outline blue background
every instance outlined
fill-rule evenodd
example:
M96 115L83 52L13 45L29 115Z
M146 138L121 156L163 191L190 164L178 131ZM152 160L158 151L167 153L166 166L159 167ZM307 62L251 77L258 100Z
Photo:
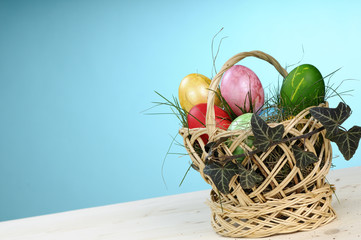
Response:
M153 92L158 91L167 97L177 96L178 85L183 77L190 73L197 72L212 77L211 39L223 26L225 30L216 38L215 47L225 35L217 61L217 69L229 58L240 51L261 50L273 56L284 66L298 62L314 64L325 75L341 67L331 80L336 85L345 79L361 79L360 69L361 43L361 2L348 0L346 5L338 1L128 1L94 0L34 1L0 0L0 220L6 220L180 193L210 188L194 170L189 173L182 186L178 186L189 165L189 156L169 155L164 163L163 174L166 186L162 177L162 163L173 136L177 134L179 123L175 117L166 115L154 116L145 115L142 111L154 105L150 102L162 100ZM278 81L279 75L273 67L259 59L247 59L241 62L255 71L261 80L266 91ZM344 126L360 125L361 111L359 104L361 100L361 81L345 81L340 90L354 89L353 97L344 97L354 112ZM348 163L340 157L335 159L336 169L360 165L360 149ZM146 112L169 112L168 108L156 108ZM332 98L329 103L335 107L340 99ZM185 152L180 148L173 146L171 152ZM340 155L334 147L334 156Z

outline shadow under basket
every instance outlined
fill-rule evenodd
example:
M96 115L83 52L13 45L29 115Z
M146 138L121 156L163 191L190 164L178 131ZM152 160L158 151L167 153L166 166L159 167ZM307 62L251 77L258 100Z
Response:
M201 136L205 134L209 135L209 141L216 141L221 138L227 137L232 140L232 144L221 143L218 147L218 153L231 156L236 147L241 147L246 151L253 150L243 141L253 134L251 130L244 131L240 130L226 131L215 127L214 106L214 93L224 72L245 57L252 56L262 59L270 63L285 77L287 73L274 58L260 51L239 53L226 62L220 71L211 82L210 89L214 91L209 91L207 106L206 127L193 129L183 128L179 131L184 140L184 144L191 159L193 166L200 174L204 180L212 186L209 203L211 211L211 223L215 231L222 236L233 237L263 237L280 234L311 230L324 225L335 219L336 215L331 205L333 190L326 180L326 176L331 166L332 150L330 142L325 136L325 131L317 132L309 137L279 144L271 147L265 152L254 155L251 160L247 157L243 160L243 164L251 162L252 169L264 178L261 182L251 189L244 189L240 186L238 176L234 176L230 183L230 194L220 193L210 178L203 173L207 154ZM311 117L307 108L291 119L278 123L270 123L271 128L283 123L285 131L284 136L289 138L303 135L323 126L318 121ZM319 161L302 170L296 166L296 161L292 151L292 146L296 144L316 154ZM320 106L327 106L327 102Z

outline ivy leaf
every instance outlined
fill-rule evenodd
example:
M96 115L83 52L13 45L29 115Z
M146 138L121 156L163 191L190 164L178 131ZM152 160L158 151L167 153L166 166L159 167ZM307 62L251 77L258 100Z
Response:
M259 174L252 170L247 170L247 169L243 167L239 169L239 180L240 184L243 189L250 189L254 187L258 183L262 181L263 179L263 177L259 175Z
M275 142L281 141L284 133L284 126L281 124L277 126L272 128L268 126L268 125L261 117L256 114L253 114L251 120L252 131L255 137L254 146L262 151L266 151L269 147L269 146Z
M211 153L209 152L214 148L215 144L215 142L208 142L205 146L205 150L207 153Z
M218 155L217 148L219 145L229 139L227 138L229 137L222 137L217 140L218 141L212 142L208 142L205 146L205 150L208 154L207 153L206 161L208 161L213 157L218 158Z
M357 126L353 126L352 128L347 131L345 131L341 129L338 130L338 134L334 136L332 136L331 141L335 142L337 145L340 151L343 155L346 160L350 160L356 151L358 147L360 138L361 138L361 127Z
M238 169L237 165L232 162L228 162L228 163L224 165L214 162L213 162L206 165L203 171L204 173L205 174L209 176L219 191L223 193L223 194L227 194L230 193L229 189L229 185L231 180L234 176L238 174Z
M207 153L207 155L205 159L206 161L205 163L207 164L209 160L213 157L218 157L218 152L216 150L216 143L214 142L208 142L205 146L205 150Z
M342 102L340 102L336 108L315 107L310 109L310 111L311 115L319 121L321 122L321 123L325 128L327 132L326 136L330 139L334 136L338 135L339 127L350 115L351 111L350 107Z
M227 138L229 137L222 137L217 140L218 141L212 142L208 142L205 146L205 151L208 153L218 147L219 145L229 139Z
M317 156L312 152L309 152L305 151L298 146L293 144L292 149L293 150L296 162L296 166L301 169L304 169L311 164L316 162L319 160Z

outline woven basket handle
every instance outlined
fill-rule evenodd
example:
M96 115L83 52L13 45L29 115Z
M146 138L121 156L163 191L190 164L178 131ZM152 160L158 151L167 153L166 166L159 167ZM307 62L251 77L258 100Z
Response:
M226 71L241 60L245 58L250 56L259 58L268 62L273 65L280 74L284 77L288 75L287 71L271 56L263 52L259 51L252 51L246 52L239 53L230 58L223 66L221 69L213 79L210 85L210 90L208 94L207 105L206 122L206 126L210 141L213 137L216 132L216 127L214 107L215 95L217 89L220 83L222 77L225 71Z

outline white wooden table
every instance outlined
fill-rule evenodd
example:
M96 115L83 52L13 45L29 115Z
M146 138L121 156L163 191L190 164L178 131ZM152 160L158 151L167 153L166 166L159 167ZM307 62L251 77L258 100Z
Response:
M160 239L226 239L213 232L210 223L210 211L205 202L209 195L209 190L203 191L144 200L60 213L16 220L0 222L0 240L24 240L31 239L35 240L72 239L80 240L84 239L88 240L99 239L105 240ZM300 239L304 240L309 239L341 239L348 240L361 239L361 166L347 169L331 170L328 176L329 182L336 185L336 193L340 201L340 204L334 196L333 205L338 216L336 220L325 226L312 231L269 237L262 239L279 240L291 239L295 240Z

